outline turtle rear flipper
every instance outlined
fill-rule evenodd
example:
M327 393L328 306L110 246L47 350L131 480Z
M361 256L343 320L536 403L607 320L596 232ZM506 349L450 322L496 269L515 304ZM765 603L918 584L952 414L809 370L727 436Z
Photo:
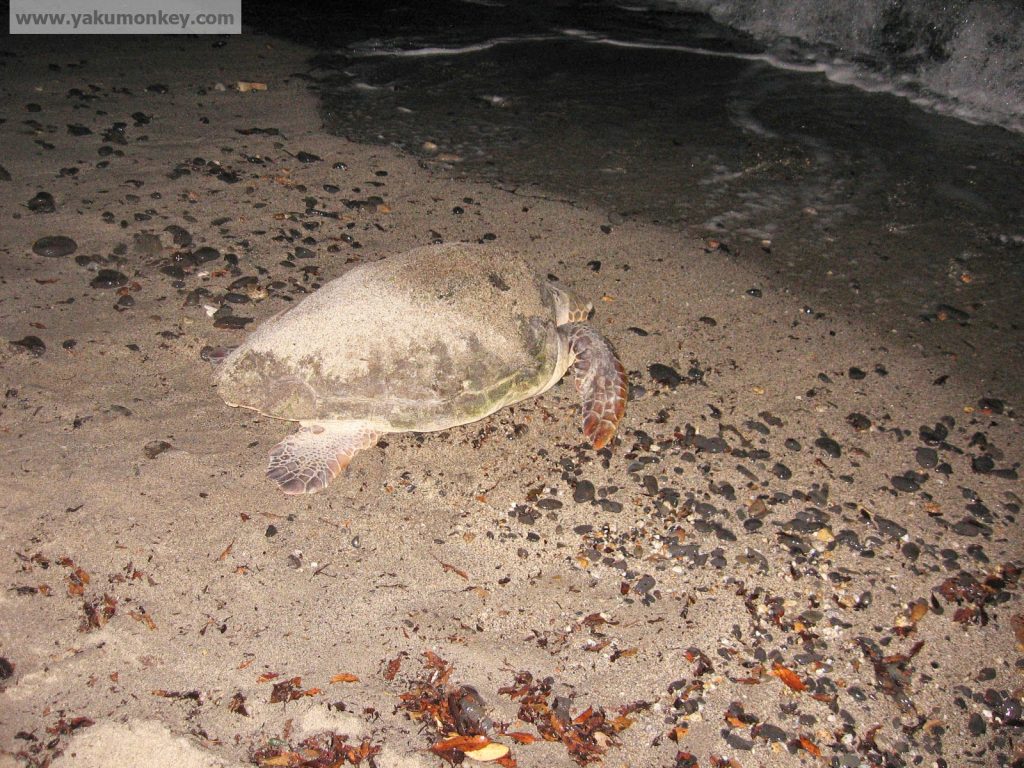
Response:
M370 447L377 442L380 434L365 422L355 421L323 424L319 423L304 424L301 429L276 445L270 452L266 476L281 488L284 493L292 495L317 492L323 489L345 469L356 452Z
M610 343L591 326L585 323L571 323L559 327L560 332L565 334L572 359L571 370L576 388L583 399L583 432L595 449L601 449L610 442L624 413L627 394L627 381L625 372Z

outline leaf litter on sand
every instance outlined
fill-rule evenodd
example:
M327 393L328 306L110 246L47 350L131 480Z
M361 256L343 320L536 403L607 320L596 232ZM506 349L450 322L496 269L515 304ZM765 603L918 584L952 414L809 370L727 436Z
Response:
M517 764L511 750L495 738L500 735L523 745L534 743L538 738L529 733L508 730L508 724L495 724L488 715L483 697L471 686L450 683L453 667L434 653L426 651L424 664L428 673L425 679L410 681L409 690L400 694L401 706L412 719L431 725L440 737L429 747L432 752L453 764L461 763L464 756L480 761L487 760L508 768ZM617 734L632 724L631 713L648 708L648 702L638 702L622 707L618 716L610 719L601 708L588 707L573 717L569 700L563 697L552 698L553 678L535 679L531 672L517 673L512 685L498 691L520 701L519 718L535 727L542 740L562 743L576 762L583 766L599 760L609 747L619 745Z

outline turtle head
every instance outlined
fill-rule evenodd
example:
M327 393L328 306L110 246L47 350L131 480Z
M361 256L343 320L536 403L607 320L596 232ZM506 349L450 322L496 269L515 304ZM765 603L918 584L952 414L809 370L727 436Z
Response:
M581 300L571 293L548 283L547 288L550 294L554 307L557 325L563 325L567 323L575 323L588 321L593 310L593 305L589 302Z

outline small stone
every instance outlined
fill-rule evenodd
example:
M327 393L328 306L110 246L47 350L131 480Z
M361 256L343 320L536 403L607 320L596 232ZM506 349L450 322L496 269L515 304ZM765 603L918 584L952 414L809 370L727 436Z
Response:
M38 336L28 335L19 340L13 340L9 342L12 346L18 347L35 356L39 357L43 355L46 349L46 345Z
M162 453L172 448L171 444L162 440L155 440L149 442L144 446L143 451L147 458L154 459Z
M253 322L253 318L243 317L231 315L227 315L216 319L213 327L218 328L236 330L243 330L249 323Z
M55 201L52 195L47 192L39 192L26 203L29 210L38 213L53 213L56 209Z
M994 460L987 454L983 454L983 455L973 458L971 463L971 467L974 472L980 474L989 474L995 467Z
M577 483L573 493L573 500L577 503L587 503L592 501L595 497L595 486L588 480L582 480Z
M33 252L41 256L55 258L67 256L73 253L77 250L77 243L69 237L58 235L53 236L45 236L35 241L32 247Z
M861 369L857 367L850 367L848 371L848 375L851 380L857 381L862 380L866 377L866 373Z
M919 482L913 477L906 475L894 476L890 478L890 482L896 490L907 493L916 492L920 487Z
M871 420L866 416L858 412L853 412L848 415L846 419L847 423L855 430L859 432L864 432L869 430L871 426Z
M682 378L678 372L670 366L659 363L655 363L649 366L649 373L654 381L674 389L682 382Z
M111 289L120 287L128 283L128 277L119 271L111 269L101 269L90 283L90 286L96 289Z
M823 436L817 439L814 444L831 458L835 459L840 458L842 453L840 445L833 439L824 434Z
M192 252L192 259L196 265L219 259L221 255L219 251L211 247L203 246Z
M294 156L299 162L306 163L313 163L322 161L321 157L315 154L303 151L301 151Z
M172 238L174 244L180 247L188 247L192 242L192 237L190 233L182 227L174 224L165 227L164 232L168 233Z
M938 455L936 449L925 447L918 447L915 451L915 458L919 466L926 469L934 468L938 462Z

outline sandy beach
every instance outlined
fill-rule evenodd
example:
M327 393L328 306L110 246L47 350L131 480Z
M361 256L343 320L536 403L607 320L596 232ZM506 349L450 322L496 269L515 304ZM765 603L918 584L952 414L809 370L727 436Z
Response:
M965 766L1023 765L1024 609L1021 603L1021 358L989 356L1015 346L1005 334L939 311L943 348L920 342L912 331L846 315L773 279L772 265L671 229L613 217L533 188L503 189L458 178L455 159L418 160L388 148L356 144L323 132L309 50L264 36L226 38L4 38L0 117L0 356L4 393L0 422L0 766L445 765L465 750L443 748L448 694L472 685L494 726L487 738L511 747L503 764L524 766ZM255 326L348 269L436 241L496 242L595 304L594 323L613 342L630 377L631 397L615 443L596 453L581 439L579 402L570 382L473 424L438 433L388 435L320 495L287 498L264 478L267 452L293 425L223 405L203 349L239 344Z

